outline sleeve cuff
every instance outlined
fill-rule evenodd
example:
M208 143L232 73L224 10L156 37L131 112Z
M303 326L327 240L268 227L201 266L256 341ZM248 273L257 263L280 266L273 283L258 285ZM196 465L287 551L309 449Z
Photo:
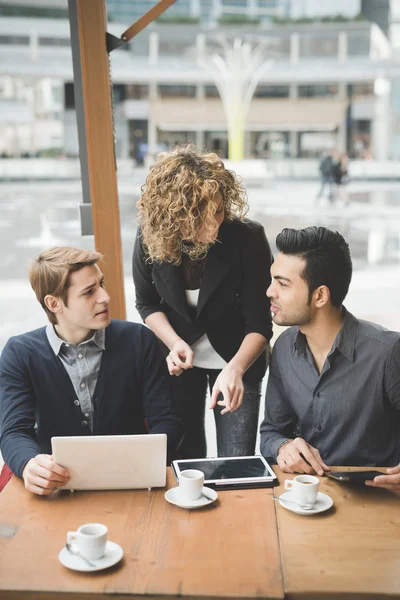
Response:
M282 437L277 439L271 444L271 453L275 460L277 460L278 452L280 447L285 443L291 441L291 438Z

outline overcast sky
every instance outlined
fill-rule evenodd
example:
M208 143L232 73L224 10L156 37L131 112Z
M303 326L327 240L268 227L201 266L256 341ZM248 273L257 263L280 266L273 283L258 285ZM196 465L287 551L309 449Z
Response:
M360 12L361 0L292 0L291 7L292 18L319 16L336 14L340 14L348 16L354 16Z

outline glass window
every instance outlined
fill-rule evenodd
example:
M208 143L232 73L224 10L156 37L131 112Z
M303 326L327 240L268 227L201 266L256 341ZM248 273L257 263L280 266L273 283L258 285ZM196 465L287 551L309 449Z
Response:
M300 58L318 58L337 57L338 53L338 33L327 32L323 33L302 34L300 37Z
M192 85L158 85L159 93L162 98L167 97L179 98L180 97L195 97L196 93L196 86Z
M365 31L361 32L348 32L348 56L369 56L370 44L369 32Z
M133 100L137 100L148 99L149 95L149 86L145 84L133 84L127 86L126 90L127 98Z
M219 93L217 87L214 85L206 85L205 88L205 96L208 98L212 98L219 97Z
M285 85L258 85L254 93L254 97L259 98L285 98L289 97L289 86Z
M366 82L364 83L359 83L353 84L352 88L352 92L354 96L357 95L373 95L374 93L374 83L372 82Z
M61 105L62 101L62 89L60 85L53 85L51 86L52 100L53 104Z
M176 55L181 56L186 54L190 51L193 46L194 45L189 43L185 40L177 39L170 38L172 39L161 39L159 43L159 52L160 56L171 55Z
M120 103L125 100L126 96L125 90L126 86L123 84L114 84L113 87L113 92L114 104L116 104Z
M338 94L338 84L318 84L314 85L299 85L298 90L299 97L326 97L333 96Z
M70 45L70 40L67 38L60 38L44 37L40 37L39 40L39 44L45 46L58 46L69 47Z
M20 36L12 35L0 35L0 44L5 45L29 45L29 36L24 36L18 35Z
M68 82L64 84L64 90L65 108L68 109L74 109L75 107L74 92L74 85L72 82Z

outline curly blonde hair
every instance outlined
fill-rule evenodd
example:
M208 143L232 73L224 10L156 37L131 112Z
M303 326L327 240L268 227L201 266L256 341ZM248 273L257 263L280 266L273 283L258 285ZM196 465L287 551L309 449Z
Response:
M212 243L199 242L196 237L200 229L207 232L215 231L215 214L222 204L217 192L221 193L225 221L232 221L233 217L243 219L248 210L247 195L235 173L225 168L221 159L214 153L202 153L190 145L176 147L173 151L160 154L156 162L150 171L142 188L142 195L137 205L139 210L139 222L144 246L149 262L159 262L166 261L178 265L182 262L182 253L188 254L191 259L200 259L205 257Z

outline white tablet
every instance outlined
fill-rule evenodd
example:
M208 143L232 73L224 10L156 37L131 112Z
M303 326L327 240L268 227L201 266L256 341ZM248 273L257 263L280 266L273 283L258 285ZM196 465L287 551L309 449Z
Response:
M177 481L179 481L179 475L181 471L188 469L197 469L203 472L205 477L205 485L217 489L238 489L264 487L271 487L279 484L277 477L264 457L258 456L231 457L175 460L172 464L174 473Z

